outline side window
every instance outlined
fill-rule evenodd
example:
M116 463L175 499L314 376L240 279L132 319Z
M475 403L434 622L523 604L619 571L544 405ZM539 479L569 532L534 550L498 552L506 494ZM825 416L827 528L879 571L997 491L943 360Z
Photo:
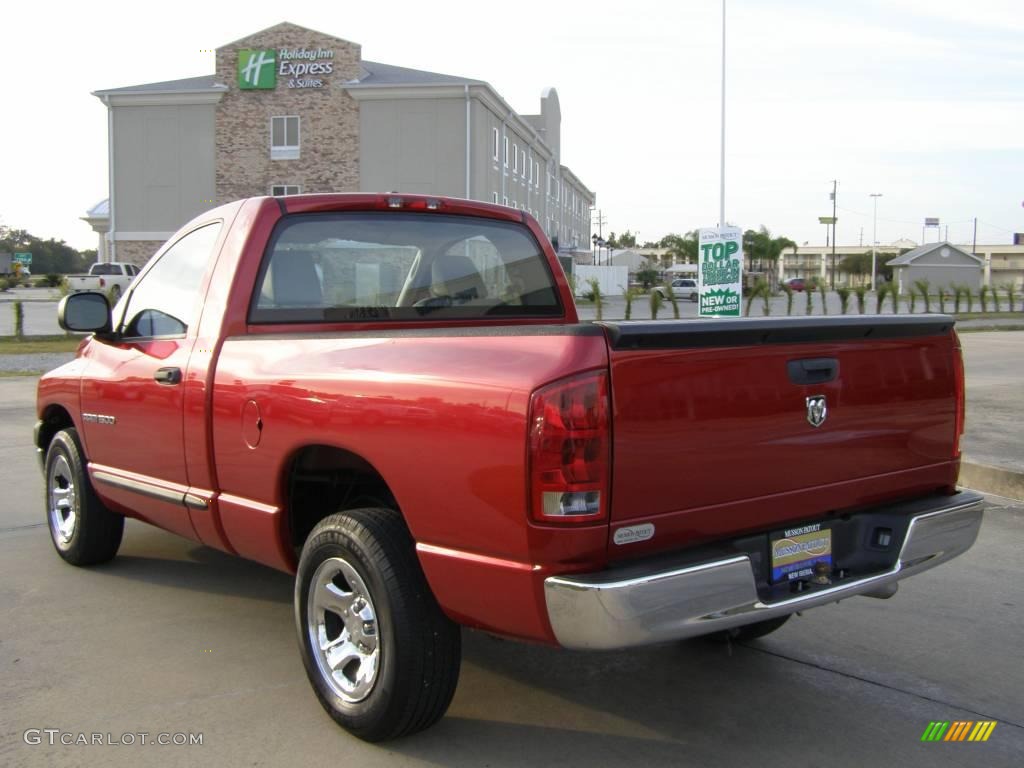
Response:
M219 221L194 230L180 239L167 250L132 290L125 316L131 318L124 330L125 337L181 336L186 334L190 324L194 322L200 304L199 288L221 228Z

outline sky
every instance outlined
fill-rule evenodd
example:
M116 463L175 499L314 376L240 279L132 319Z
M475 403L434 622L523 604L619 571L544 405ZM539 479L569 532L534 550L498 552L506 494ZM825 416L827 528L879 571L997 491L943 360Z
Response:
M0 77L6 107L0 120L0 146L7 148L0 166L0 224L67 241L77 248L96 247L96 234L78 217L107 194L107 122L105 108L91 91L213 73L212 49L285 20L358 43L369 60L486 80L521 114L537 113L542 89L555 86L562 106L562 161L594 192L608 232L631 230L644 242L719 222L722 0L544 2L314 3L291 6L255 0L225 5L181 0L172 4L8 3L3 12L7 63ZM975 217L978 243L1005 243L1024 230L1024 18L1017 0L852 0L843 4L810 0L727 0L725 219L744 228L761 227L810 245L823 243L833 181L838 180L838 244L870 244L873 236L873 193L877 193L877 241L884 244L902 237L921 242L923 218L938 217L952 242L971 243Z

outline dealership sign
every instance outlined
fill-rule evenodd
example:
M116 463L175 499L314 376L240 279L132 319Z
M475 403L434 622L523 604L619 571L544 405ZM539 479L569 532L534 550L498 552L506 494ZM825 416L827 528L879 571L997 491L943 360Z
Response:
M740 317L742 304L742 230L737 227L702 228L699 233L699 315L710 317Z
M326 83L322 77L333 73L334 50L316 48L310 49L304 48L258 49L243 49L238 52L238 87L243 90L271 90L276 88L279 76L287 88L322 88Z

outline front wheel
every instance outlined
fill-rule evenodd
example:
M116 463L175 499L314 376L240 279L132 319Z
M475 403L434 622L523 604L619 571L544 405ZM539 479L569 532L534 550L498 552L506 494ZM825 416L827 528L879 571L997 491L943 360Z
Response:
M428 586L416 558L413 541L400 516L392 510L368 507L328 516L315 527L303 547L295 583L295 619L302 659L317 698L334 720L357 737L374 743L421 731L438 721L448 708L457 686L461 655L460 628L443 614Z
M68 563L79 566L91 565L108 561L116 555L123 537L124 517L107 509L96 495L88 477L76 430L69 428L56 433L48 448L45 466L47 519L52 541L57 552Z

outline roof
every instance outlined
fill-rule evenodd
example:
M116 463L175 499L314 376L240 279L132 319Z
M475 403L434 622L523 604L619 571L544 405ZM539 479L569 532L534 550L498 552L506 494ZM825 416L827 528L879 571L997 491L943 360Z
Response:
M979 265L984 263L983 259L967 252L948 242L939 242L920 246L896 258L892 259L888 262L888 267L907 265L919 258L927 254L935 251L943 247L947 247L956 251L963 255L976 260Z
M85 218L109 218L110 211L109 198L100 201L86 211Z
M365 74L358 80L358 85L363 86L396 85L436 85L453 84L484 85L484 81L475 79L408 68L364 60L360 63Z
M216 81L216 75L211 74L203 76L116 88L96 91L92 94L98 96L121 94L163 93L181 93L214 92L226 91L228 87Z

